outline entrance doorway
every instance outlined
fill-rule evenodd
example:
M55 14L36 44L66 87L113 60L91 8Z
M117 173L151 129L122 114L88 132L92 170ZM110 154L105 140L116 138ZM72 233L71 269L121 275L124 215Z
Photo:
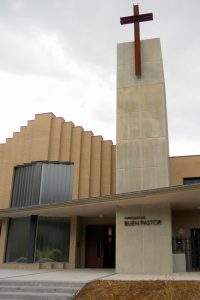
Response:
M115 226L113 225L89 225L87 226L86 227L86 242L85 267L88 268L114 268L115 266Z

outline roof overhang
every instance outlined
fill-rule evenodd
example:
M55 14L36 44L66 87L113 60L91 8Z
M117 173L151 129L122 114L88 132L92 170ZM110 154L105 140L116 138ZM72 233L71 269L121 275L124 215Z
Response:
M68 201L61 203L49 204L20 208L8 208L0 210L0 219L11 217L23 217L32 215L47 216L101 216L99 215L108 216L115 215L117 208L139 205L171 205L171 208L175 210L191 210L200 209L200 185L199 185L169 187L135 192L122 194L91 198Z

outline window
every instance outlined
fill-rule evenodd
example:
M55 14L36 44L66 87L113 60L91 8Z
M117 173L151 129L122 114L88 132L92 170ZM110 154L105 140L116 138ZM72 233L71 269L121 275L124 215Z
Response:
M22 263L45 262L65 262L69 260L70 231L70 222L69 218L55 218L31 216L32 217L24 218L10 219L9 225L7 245L6 254L6 262L18 262Z
M70 224L66 218L50 218L40 217L38 220L37 241L36 244L36 261L40 262L57 261L59 262L68 261L69 255L69 247L70 239L69 241L70 233Z
M31 164L20 166L15 167L14 173L11 204L11 207L21 207L37 205L45 203L52 203L63 202L71 199L72 195L72 180L73 164L69 163L40 162L36 162Z
M21 218L17 219L10 219L9 226L6 255L6 262L19 262L24 263L28 261L28 248L29 238L30 222L30 218Z
M190 177L186 178L183 178L183 184L185 185L200 184L200 177Z

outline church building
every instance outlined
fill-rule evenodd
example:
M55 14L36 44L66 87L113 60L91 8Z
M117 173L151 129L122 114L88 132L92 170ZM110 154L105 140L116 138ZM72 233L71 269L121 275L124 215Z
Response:
M1 224L0 245L0 268L30 268L34 269L47 268L111 268L120 273L155 274L169 274L173 272L200 271L200 156L169 157L169 149L164 75L160 39L139 40L138 36L139 22L152 20L152 14L139 15L138 6L134 6L135 16L121 19L121 24L135 23L135 42L119 43L117 49L117 104L116 145L111 141L95 135L92 131L88 131L51 113L38 114L10 138L0 145L0 220Z

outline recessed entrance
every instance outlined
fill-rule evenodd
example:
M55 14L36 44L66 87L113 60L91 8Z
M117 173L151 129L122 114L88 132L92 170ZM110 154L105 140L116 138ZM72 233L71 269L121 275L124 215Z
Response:
M86 242L85 267L88 268L114 268L115 266L115 226L113 225L89 225L87 226L86 227Z

